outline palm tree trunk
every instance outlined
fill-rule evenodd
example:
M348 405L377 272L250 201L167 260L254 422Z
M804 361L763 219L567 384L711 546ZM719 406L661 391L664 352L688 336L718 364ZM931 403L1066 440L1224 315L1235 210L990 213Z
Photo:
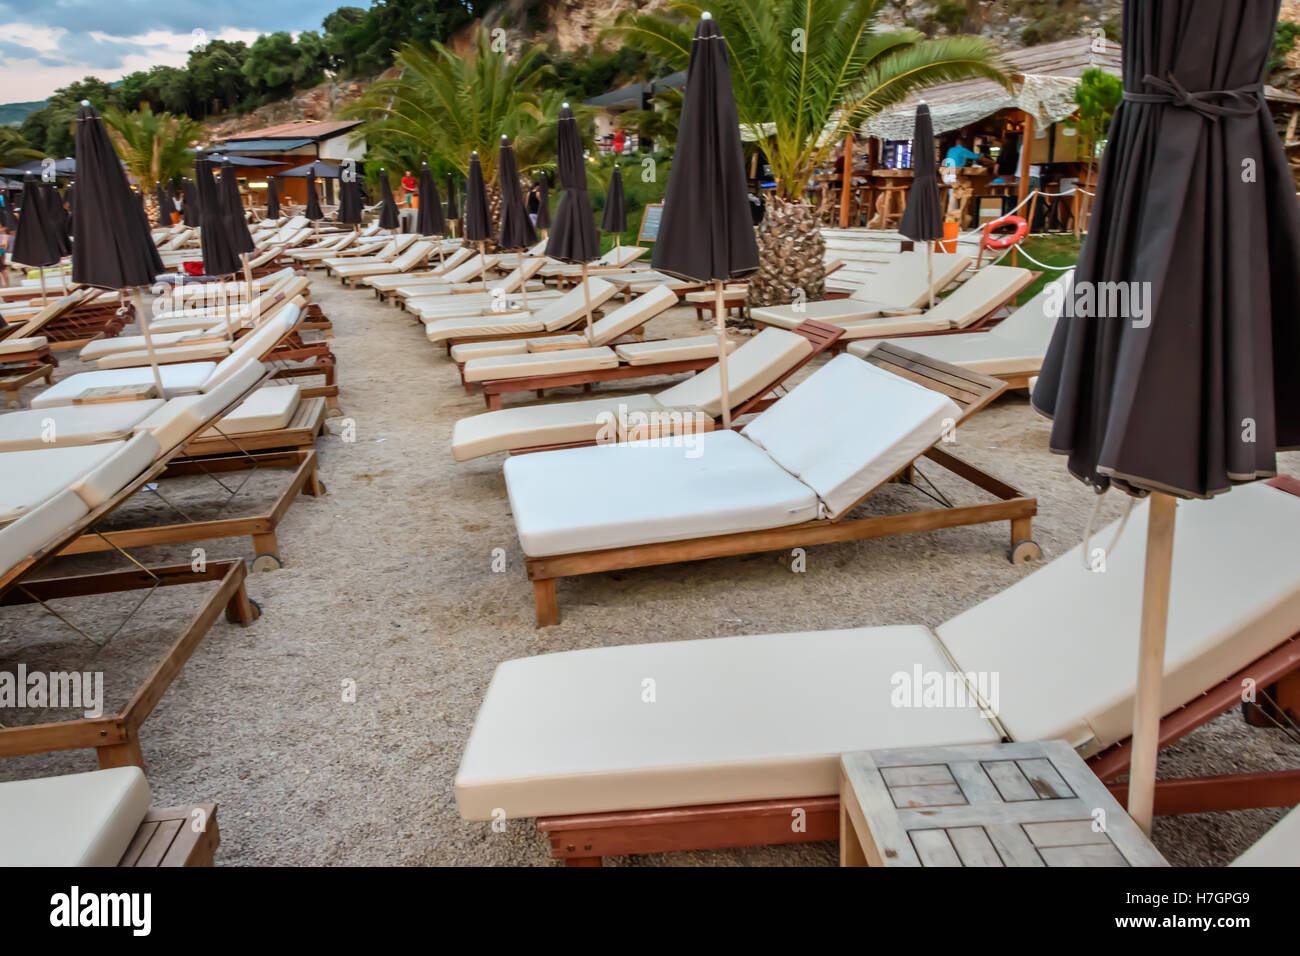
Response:
M824 241L813 208L805 202L792 202L771 195L768 199L765 217L756 230L760 257L760 268L749 280L746 306L755 307L789 303L796 300L815 301L823 298L825 285Z

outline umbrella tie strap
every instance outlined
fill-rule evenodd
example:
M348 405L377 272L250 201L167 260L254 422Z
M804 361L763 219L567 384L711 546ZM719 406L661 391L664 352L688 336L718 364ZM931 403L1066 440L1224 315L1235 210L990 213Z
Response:
M1158 92L1135 92L1126 90L1123 95L1124 100L1139 103L1162 104L1195 110L1203 117L1215 123L1221 117L1243 118L1254 114L1259 110L1263 102L1260 96L1262 85L1257 82L1233 90L1203 91L1192 92L1186 89L1173 74L1169 73L1165 79L1150 73L1144 76L1143 83Z
M1081 556L1081 561L1085 570L1094 570L1091 561L1091 542L1104 498L1107 492L1103 491L1096 495L1096 500L1083 533ZM1109 547L1103 550L1103 554L1109 554L1114 551L1125 529L1136 501L1135 497L1130 495L1124 512Z

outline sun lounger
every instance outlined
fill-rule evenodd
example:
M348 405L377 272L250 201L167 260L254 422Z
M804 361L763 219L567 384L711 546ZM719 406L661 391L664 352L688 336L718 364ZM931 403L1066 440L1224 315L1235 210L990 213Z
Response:
M440 319L426 323L426 334L431 342L445 346L448 351L455 345L464 342L531 335L557 334L566 332L585 321L588 306L594 314L617 291L614 286L594 276L588 281L586 294L581 285L531 311L471 318Z
M287 258L298 264L307 264L313 260L327 258L338 255L364 241L357 232L347 232L325 237L318 243L289 252Z
M350 249L340 256L330 257L320 260L318 264L326 270L327 274L332 273L335 268L348 264L373 263L390 263L421 238L418 234L405 233L394 236L377 252L371 255L361 254L349 255Z
M522 295L518 294L483 292L451 295L435 297L431 296L411 301L414 307L407 309L416 321L423 324L447 320L472 319L483 316L502 317L516 316L537 310L562 298L567 293L552 287L534 290L530 288L528 295L528 310L523 307Z
M1262 837L1246 851L1229 865L1234 867L1247 866L1292 867L1300 866L1300 808L1296 808L1287 814Z
M401 288L426 284L441 284L441 278L446 272L463 264L479 254L478 249L468 246L460 246L455 249L434 267L404 275L379 275L365 277L361 282L372 287L380 298L393 295Z
M119 767L97 771L0 783L0 867L211 866L220 839L214 803L172 808L150 808L152 796L143 772L137 767Z
M991 322L1015 296L1034 280L1036 273L1015 267L990 265L970 277L931 309L907 314L860 318L826 318L824 309L811 310L807 313L795 312L795 315L817 312L816 317L823 321L832 321L845 328L844 344L854 339L935 335L979 330ZM766 310L752 310L756 324L787 327L792 319L788 316L773 316ZM832 305L852 300L839 300ZM820 303L807 303L809 308Z
M847 751L1056 739L1075 747L1102 781L1111 785L1128 767L1135 673L1133 662L1141 604L1146 504L1140 504L1103 574L1084 569L1078 545L1025 579L933 629L917 624L620 646L536 656L500 664L486 694L455 780L462 818L538 817L557 857L590 864L607 855L834 839L838 822L839 756ZM1165 746L1241 702L1242 683L1294 682L1300 659L1300 577L1286 547L1300 531L1300 498L1262 482L1211 500L1181 503L1175 552L1160 739ZM1156 813L1291 804L1300 789L1300 773L1280 772L1157 782ZM900 677L935 674L978 694L977 674L1000 676L993 720L976 706L898 707L892 694ZM635 691L648 674L657 682L661 703L647 707ZM799 833L790 826L792 807L805 809L807 828Z
M486 282L461 280L459 276L450 271L439 281L422 282L417 285L400 287L396 292L399 296L405 293L403 307L418 314L418 308L428 300L435 300L432 304L437 305L439 300L445 303L447 296L457 296L481 294L492 295L510 295L518 302L518 294L526 282L530 292L543 290L543 286L528 281L535 277L544 264L544 260L528 259L521 265L514 268L502 278ZM492 257L499 261L488 264L487 268L500 267L500 257Z
M751 309L751 315L755 321L787 328L805 318L831 322L843 322L882 316L889 312L905 312L928 305L931 292L925 252L900 253L891 263L860 286L849 298ZM970 257L958 254L933 254L934 295L947 287L971 265Z
M436 278L440 280L438 284L448 285L466 282L481 276L497 266L498 258L493 255L477 255L457 266L448 269ZM368 273L359 269L348 271L343 267L338 267L334 272L346 281L350 277L378 273L372 267Z
M607 271L622 271L649 251L649 247L633 246L625 246L612 249L603 256L587 265L587 274L592 275ZM580 280L583 274L583 268L581 264L557 262L549 264L541 273L546 278Z
M341 280L344 286L355 285L361 279L371 275L388 274L406 274L424 263L435 249L435 242L428 240L422 240L413 243L399 255L388 262L360 261L333 266L332 274Z
M504 450L516 453L595 444L599 440L622 440L616 429L611 435L611 425L617 425L620 413L626 420L655 413L662 415L678 414L682 422L715 421L722 417L722 397L717 364L684 381L656 393L518 407L487 412L457 421L453 429L452 451L455 461L465 461ZM728 355L728 388L732 419L764 408L772 402L766 398L813 358L823 353L842 333L837 327L809 322L792 332L767 328ZM472 346L456 346L453 359L458 350Z
M134 318L134 308L129 304L121 303L115 295L84 287L71 289L68 294L42 307L25 319L0 329L0 341L38 337L45 337L52 348L77 348L95 338L115 335Z
M938 335L909 337L898 342L927 356L1006 381L1011 387L1024 388L1039 372L1056 323L1056 318L1049 309L1054 287L1070 281L1071 273L1045 287L1038 295L986 331L967 335ZM885 339L856 342L848 346L848 353L864 357L877 345L896 340Z
M0 339L0 394L9 408L17 408L20 404L20 392L23 387L41 379L48 384L52 381L53 371L58 361L52 354L49 341L44 335L24 338L10 338Z
M533 587L539 627L557 623L556 578L606 571L999 521L1010 522L1010 559L1018 564L1039 554L1030 536L1036 501L938 447L947 434L1004 390L1006 384L896 348L876 350L867 362L844 354L823 366L739 431L704 432L688 442L641 442L569 449L515 457L506 461L504 471L512 512ZM901 475L909 479L922 455L999 499L995 503L914 511L906 514L852 519L850 513L881 486Z

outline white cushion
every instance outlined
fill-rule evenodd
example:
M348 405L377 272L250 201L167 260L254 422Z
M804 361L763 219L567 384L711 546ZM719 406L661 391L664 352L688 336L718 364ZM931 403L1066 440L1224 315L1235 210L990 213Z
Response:
M113 456L125 443L112 442L90 445L42 448L8 452L0 456L0 523L15 520L51 498L62 490L71 488L77 480Z
M851 299L834 299L801 303L797 308L793 305L783 305L753 308L750 315L756 322L784 329L793 329L806 320L815 320L834 323L850 322L879 316L885 307L881 304L857 302Z
M108 447L114 449L113 454L92 468L71 484L71 488L92 510L106 503L124 487L149 467L161 453L160 445L153 436L146 433L138 433L126 442L94 447Z
M234 404L262 378L266 368L257 362L248 362L210 390L199 395L181 396L170 400L162 407L136 425L136 432L146 431L153 435L165 453L194 438L202 427Z
M455 461L465 461L495 452L516 448L596 440L603 433L611 441L617 432L609 425L621 411L652 410L659 406L649 393L628 396L515 407L488 412L458 420L453 428L452 451Z
M72 489L64 489L54 494L16 520L0 528L0 575L5 574L21 561L31 556L61 536L90 512L86 504Z
M76 398L92 388L115 386L131 386L154 383L152 368L146 366L142 368L96 370L74 374L50 387L30 401L32 408L46 408L72 404ZM169 396L197 393L217 366L209 361L160 366L159 371L162 382Z
M217 437L222 434L229 436L275 430L287 427L292 420L301 402L301 388L295 384L259 388L229 413L223 417L217 426L206 431L201 437Z
M82 445L124 440L132 434L133 427L145 417L164 404L161 400L132 401L17 411L0 416L0 452L68 445Z
M152 359L161 365L210 360L219 361L231 353L230 345L224 340L191 344L182 342L171 347L154 349ZM114 352L103 356L96 361L97 369L111 369L141 367L149 367L151 360L150 353L146 350Z
M719 343L716 333L697 336L626 344L615 346L615 350L619 357L633 366L658 364L701 359L717 359L719 354ZM727 339L725 344L728 354L736 349L736 343Z
M934 279L933 290L937 294L958 277L970 264L970 257L960 254L933 253L929 265L924 249L898 254L880 271L864 280L851 296L854 300L891 306L918 307L929 304L930 290L929 278L932 270Z
M149 809L151 794L143 772L138 767L122 767L75 774L0 783L0 867L58 866L113 867L120 861Z
M496 335L507 336L546 331L541 322L534 318L535 313L517 313L508 315L487 315L437 320L426 324L426 335L431 342L438 343L451 339L482 335Z
M48 347L48 341L43 335L23 338L11 338L0 341L0 356L43 349Z
M1147 523L1145 502L1135 508L1121 541L1106 555L1104 573L1083 568L1080 545L1008 589L935 629L962 669L1000 674L1003 701L1000 715L1009 732L1019 740L1061 738L1090 752L1124 739L1131 732ZM1295 632L1300 615L1300 576L1296 572L1292 543L1300 536L1300 498L1257 482L1211 500L1180 502L1177 512L1161 713L1182 705L1269 651ZM1114 526L1096 533L1092 546L1110 548ZM1023 690L1011 698L1008 688Z
M237 342L235 349L223 361L218 364L204 384L204 390L208 391L227 377L234 375L250 363L256 364L296 325L299 315L298 306L291 306L268 320L256 330Z
M663 286L657 286L648 292L615 309L593 323L592 333L595 344L608 344L621 336L631 332L655 316L676 305L677 297L675 293Z
M831 517L837 517L940 439L947 424L955 424L962 414L950 398L848 355L837 356L744 427L744 436L766 450L776 462L818 492Z
M689 442L610 444L525 455L506 460L504 472L519 538L526 556L544 556L670 541L785 526L817 517L817 499L809 487L788 474L753 444L731 430L689 436Z
M1260 839L1229 865L1232 866L1250 866L1293 867L1300 866L1300 808L1293 808Z
M597 277L589 277L586 284L588 291L584 293L583 285L579 284L559 298L548 303L534 312L534 317L541 323L546 331L556 331L585 316L588 306L593 312L617 293L617 286Z
M730 404L734 407L771 387L781 376L811 354L812 346L809 340L801 335L777 329L765 329L728 355L727 366ZM715 418L721 415L721 389L718 368L716 364L683 381L662 391L655 396L663 406L699 408Z
M450 353L453 361L459 363L463 363L475 358L486 358L507 355L524 354L528 352L528 345L531 340L522 338L497 341L491 341L468 343L463 343L453 346ZM561 338L570 338L566 336Z
M515 818L825 795L838 792L840 754L865 749L997 742L997 734L975 708L894 707L892 675L952 670L928 628L887 627L629 645L547 654L499 664L480 708L454 783L461 817L486 821L498 807ZM654 680L654 702L642 699L645 680Z
M464 364L464 379L468 382L475 382L544 375L555 375L612 368L619 366L618 356L609 347L586 348L471 359Z
M941 332L950 328L949 320L934 317L928 314L920 314L912 316L884 316L876 318L850 320L834 323L844 327L843 340L874 338L886 336Z
M81 350L78 357L82 362L93 362L116 353L145 351L149 345L142 336L122 336L94 340L86 344ZM153 348L157 350L168 349L206 337L212 320L207 320L209 324L202 327L166 332L152 332L150 337ZM211 330L214 336L223 335L219 326Z

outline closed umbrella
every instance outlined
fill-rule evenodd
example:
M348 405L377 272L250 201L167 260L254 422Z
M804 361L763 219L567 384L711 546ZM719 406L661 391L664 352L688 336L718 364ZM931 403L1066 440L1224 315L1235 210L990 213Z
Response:
M199 199L199 191L196 184L193 180L187 178L182 181L182 221L188 227L194 228L201 226L201 207Z
M525 250L537 241L535 228L528 215L520 183L515 155L509 141L502 136L498 166L498 177L501 194L501 219L497 245L503 250ZM526 280L522 285L523 307L528 310ZM524 257L520 256L521 269Z
M1075 271L1075 285L1053 335L1032 400L1035 408L1052 419L1051 449L1068 457L1069 471L1099 492L1113 485L1132 495L1150 495L1128 812L1149 831L1152 814L1176 499L1212 497L1241 482L1276 473L1276 450L1300 446L1300 381L1292 369L1300 348L1300 216L1286 159L1261 90L1260 77L1270 54L1278 0L1218 4L1189 0L1149 0L1124 6L1124 99L1114 115L1101 168L1092 225ZM1111 309L1118 289L1127 291L1128 309Z
M78 238L73 254L72 275L75 283L104 289L133 290L136 310L159 397L166 397L152 344L147 310L144 306L142 289L152 284L164 268L146 220L131 191L124 170L103 123L93 106L83 100L79 108L75 135L78 187L73 230Z
M220 191L223 219L230 235L233 248L241 255L254 251L255 245L248 227L240 195L234 167L223 160L221 166Z
M899 226L899 233L912 240L926 242L927 270L930 293L930 307L934 308L935 296L933 273L933 241L943 237L943 219L939 194L932 123L928 106L921 100L916 109L913 143L913 178Z
M390 230L394 232L400 227L400 214L392 191L391 184L384 169L381 169L379 174L381 190L381 204L379 220L380 228Z
M357 226L363 221L363 203L359 184L354 173L349 177L344 177L341 182L340 191L340 203L338 217L340 223Z
M599 242L587 189L586 172L581 141L575 117L568 103L563 103L560 111L557 133L557 164L562 194L548 239L546 255L566 261L581 263L583 288L586 299L586 333L589 344L592 340L592 316L588 283L588 263L600 255Z
M268 178L268 191L266 213L267 220L278 220L280 217L280 203L278 193L278 182L276 177L272 176Z
M324 216L319 201L316 184L316 178L308 175L305 179L306 187L306 207L304 213L305 218L312 222L314 231L318 230L318 223Z
M156 185L155 201L157 206L156 222L159 227L166 227L171 225L170 214L170 205L167 194L161 182Z
M45 214L43 220L52 241L60 251L61 256L69 255L71 251L71 244L69 240L70 225L61 194L52 182L38 182L38 196L43 205Z
M601 226L602 231L615 234L615 244L617 248L621 243L621 235L627 228L627 220L622 179L619 167L616 159L609 188L606 195Z
M550 226L549 191L549 177L543 172L538 179L539 194L538 192L539 205L536 222L536 228L540 230L549 230Z
M466 188L463 236L468 241L478 243L481 256L485 256L485 245L490 236L490 222L485 185L480 160L475 150L471 156ZM486 269L481 276L486 291Z
M719 348L719 367L724 427L730 427L730 405L727 374L724 287L726 280L750 275L758 269L759 259L748 198L739 126L724 38L707 11L697 26L692 45L676 150L667 188L660 231L652 260L653 268L680 278L714 283L716 293L715 310Z
M436 184L427 163L422 163L420 177L419 208L417 216L417 230L422 236L446 236L448 229ZM440 262L445 263L445 255L440 241L438 248Z
M41 201L38 182L34 176L28 175L24 177L23 203L11 254L12 260L23 265L36 268L40 275L43 300L46 296L45 268L60 262L61 248L46 223L47 213L45 204Z

